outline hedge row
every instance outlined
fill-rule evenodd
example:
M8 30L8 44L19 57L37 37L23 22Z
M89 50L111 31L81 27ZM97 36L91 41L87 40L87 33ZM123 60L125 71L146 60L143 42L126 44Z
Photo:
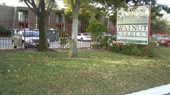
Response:
M99 42L95 44L92 45L93 48L105 48L109 50L110 51L120 53L127 55L143 56L147 55L149 56L153 56L153 49L152 51L153 46L152 44L146 48L146 46L142 45L126 44L117 44L116 42L116 38L112 36L106 36L104 37L100 37Z

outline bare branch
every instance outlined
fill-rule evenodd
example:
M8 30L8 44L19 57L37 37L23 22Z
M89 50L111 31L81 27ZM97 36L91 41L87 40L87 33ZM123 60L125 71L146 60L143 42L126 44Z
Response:
M38 7L38 11L40 11L41 2L39 2Z
M52 0L50 0L49 4L48 5L47 10L50 8Z
M36 5L34 1L35 0L31 0L32 2L32 6L37 9Z
M52 9L55 2L55 0L50 0L50 2L47 8L47 14L49 15Z
M34 0L32 0L32 2L29 0L22 0L25 2L29 9L35 13L35 15L38 15L39 13L35 4Z
M34 12L36 16L37 14L38 16L38 14L37 10L32 7L29 1L28 3L27 0L24 0L24 1L30 10Z

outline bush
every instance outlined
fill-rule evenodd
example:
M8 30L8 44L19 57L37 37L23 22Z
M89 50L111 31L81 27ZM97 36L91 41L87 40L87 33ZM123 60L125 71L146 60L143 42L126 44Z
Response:
M121 51L123 54L130 55L132 54L132 50L134 47L134 45L132 44L128 44L124 45L121 45Z
M116 42L116 38L112 36L103 36L105 37L100 37L99 42L99 44L94 44L93 43L92 48L108 48L109 51L116 52L121 52L122 54L131 55L142 56L146 54L144 51L145 46L143 45L126 44L121 44L119 49L119 47L118 47ZM147 55L149 56L153 56L153 49L152 49L154 45L154 43L151 43L149 47L147 49Z
M114 52L120 52L120 50L118 46L116 45L118 44L113 44L112 46L108 46L108 50Z
M65 38L61 38L60 40L60 44L63 45L68 43L68 40Z
M105 37L100 37L99 44L100 47L103 48L108 48L108 43L109 37L107 36L103 36Z
M92 45L92 48L108 48L110 46L111 46L116 43L115 39L116 41L116 38L112 36L100 36L98 39L99 42L95 44ZM111 48L112 47L110 47L110 48Z
M154 56L154 52L152 48L148 47L147 50L147 54L149 57L153 57Z
M149 57L153 57L154 55L154 51L153 50L155 49L152 49L156 46L155 45L154 41L150 41L150 43L147 49L147 54Z
M99 45L97 44L93 44L92 43L91 48L95 48L95 49L99 48Z
M101 36L104 31L107 32L107 28L103 25L99 23L93 23L89 25L87 29L88 32L90 32L93 38L93 41L94 39L97 43L97 39L96 38L100 36Z
M118 46L116 45L118 44L113 44L113 51L116 52L120 52L120 50Z
M108 48L108 46L113 46L111 45L116 44L116 38L112 36L102 36L104 37L100 37L99 42L100 43L102 47L104 47Z
M135 46L132 50L132 55L135 55L140 56L144 55L144 53L140 48L136 47Z
M114 50L113 46L108 46L108 50L113 52Z

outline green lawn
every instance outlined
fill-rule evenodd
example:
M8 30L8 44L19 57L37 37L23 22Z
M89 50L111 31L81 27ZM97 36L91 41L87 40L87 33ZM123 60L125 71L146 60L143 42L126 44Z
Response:
M153 87L158 86L165 84L170 83L170 46L165 48L155 48L156 53L154 58L132 56L128 56L107 51L91 50L79 50L78 52L79 58L71 58L73 59L67 57L68 51L61 51L53 52L51 51L43 53L30 51L26 52L0 52L0 95L120 95Z

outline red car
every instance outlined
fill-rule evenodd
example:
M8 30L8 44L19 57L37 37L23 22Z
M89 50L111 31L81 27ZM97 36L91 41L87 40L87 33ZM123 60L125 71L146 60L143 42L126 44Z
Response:
M155 41L156 45L157 46L164 45L165 46L169 46L170 44L170 34L166 34L158 36L155 40L157 41Z

